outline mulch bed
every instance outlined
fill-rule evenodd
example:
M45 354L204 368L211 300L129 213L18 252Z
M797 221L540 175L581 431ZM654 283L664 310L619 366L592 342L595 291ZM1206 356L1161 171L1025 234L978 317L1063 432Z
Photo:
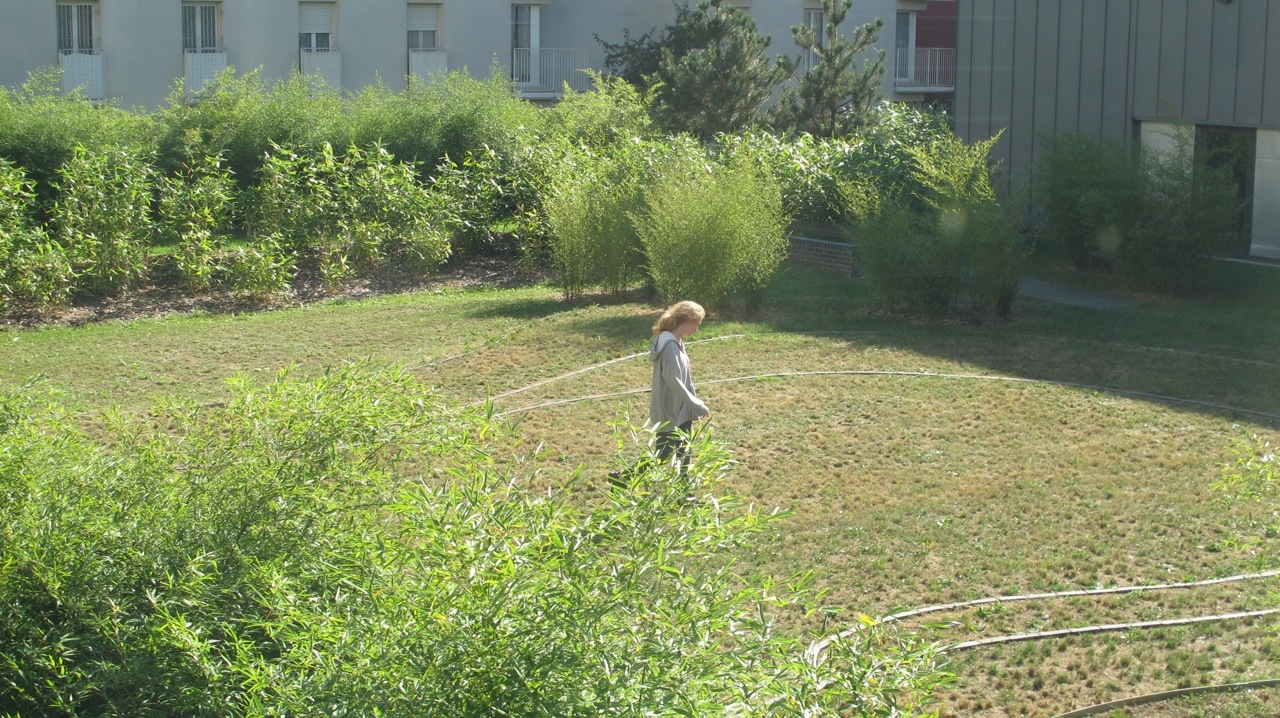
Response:
M133 319L196 314L239 314L302 306L337 299L358 299L398 293L479 287L512 287L536 284L546 279L546 273L521 267L517 255L507 254L456 256L431 275L421 278L389 266L372 275L351 280L336 290L331 290L312 272L302 269L289 290L266 301L259 301L239 295L225 288L217 288L194 296L182 287L172 262L160 261L152 269L149 284L115 297L77 296L66 306L35 311L16 310L0 313L0 329L24 329L55 326L77 326L109 321L129 321Z

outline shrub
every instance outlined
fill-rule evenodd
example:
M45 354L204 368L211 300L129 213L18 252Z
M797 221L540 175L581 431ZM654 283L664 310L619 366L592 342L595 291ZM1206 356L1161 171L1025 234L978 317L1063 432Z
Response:
M45 232L31 217L30 207L36 201L33 184L20 169L0 157L0 310L15 306L38 308L63 303L68 297L74 276L69 262L60 245L50 240Z
M602 286L617 296L627 289L640 272L644 262L643 249L631 215L640 208L643 175L632 161L636 157L620 150L628 145L622 144L614 156L600 156L585 150L564 152L558 168L559 176L544 201L550 235L551 256L568 298L578 298L590 286Z
M151 115L124 110L110 105L94 105L77 94L63 95L59 88L59 69L55 67L33 72L25 83L15 89L0 87L0 157L22 168L34 182L40 207L49 207L57 197L59 170L73 159L76 147L84 147L92 151L103 151L110 147L121 147L145 154L154 149L155 121Z
M1222 467L1221 479L1212 486L1214 490L1224 492L1229 502L1256 505L1256 510L1250 511L1245 526L1250 535L1241 537L1246 543L1257 544L1280 537L1280 473L1273 444L1255 435L1247 440L1237 440L1232 448L1232 460Z
M155 178L149 156L122 146L95 152L78 146L71 160L59 170L58 185L59 199L53 208L60 240L77 269L77 288L96 294L113 295L137 284L147 276L150 245L155 227L151 212Z
M1214 253L1229 248L1238 235L1241 202L1234 183L1227 169L1211 167L1206 158L1193 156L1193 133L1186 128L1175 137L1177 148L1171 153L1144 151L1140 164L1145 180L1138 213L1131 207L1126 210L1138 220L1122 238L1118 258L1119 269L1131 287L1188 296L1200 291L1207 282Z
M229 254L226 260L227 277L234 291L242 295L261 301L269 300L273 295L288 289L296 271L294 259L288 250L286 240L279 235L271 234L254 238L248 246L241 247Z
M1110 268L1119 247L1132 232L1142 213L1135 210L1143 205L1143 199L1147 192L1147 178L1130 158L1128 151L1122 142L1096 139L1079 133L1069 133L1054 137L1043 166L1043 174L1037 196L1045 211L1048 238L1065 248L1076 266L1083 269Z
M975 306L989 314L1006 317L1010 314L1026 249L1010 217L998 204L990 179L989 153L999 136L969 147L953 135L935 137L929 144L906 149L912 175L884 189L868 179L842 182L849 221L854 229L866 267L886 306L893 308L902 304L937 317L953 311L962 285L968 283Z
M649 274L662 300L692 299L711 305L722 304L735 294L754 301L785 255L787 219L783 212L781 193L775 180L753 163L740 159L723 166L711 164L709 158L696 163L682 158L667 160L658 181L647 189L642 210L632 215L646 253Z
M273 237L291 257L317 256L322 279L331 287L357 273L372 270L391 254L402 256L414 271L426 271L446 260L450 251L440 199L417 182L412 166L398 162L380 145L365 151L353 146L340 156L326 142L318 153L300 153L276 146L262 168L262 180L249 196L248 226L254 237Z
M185 167L181 175L161 177L158 183L159 194L157 209L160 230L167 240L177 244L176 263L188 291L199 292L208 288L213 278L217 265L219 246L217 234L227 221L234 198L235 186L229 172L224 169L219 158L210 156L191 166Z
M306 382L284 376L264 385L239 377L220 407L164 406L145 421L108 420L102 445L87 438L64 412L27 390L0 398L0 603L7 613L0 625L0 713L47 715L459 715L635 716L646 715L913 715L941 679L938 651L868 619L820 657L804 655L805 642L770 625L769 611L811 599L801 579L789 585L734 574L732 558L770 526L770 518L731 496L689 505L684 496L719 489L728 458L720 447L703 440L686 475L652 462L637 482L586 504L528 488L525 477L497 468L488 437L501 430L481 407L460 410L401 371L355 364Z
M318 77L295 73L285 80L266 82L259 69L237 77L234 68L228 68L207 87L199 103L187 101L184 87L178 82L164 109L157 113L161 127L157 138L159 170L166 174L179 173L182 167L207 156L221 156L242 190L256 184L264 161L274 145L318 151L325 141L345 146L349 136L340 93Z

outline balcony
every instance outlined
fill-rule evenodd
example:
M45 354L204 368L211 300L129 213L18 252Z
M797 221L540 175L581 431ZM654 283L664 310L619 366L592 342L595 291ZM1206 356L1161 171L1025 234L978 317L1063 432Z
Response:
M428 81L432 76L447 73L448 69L447 51L442 49L409 49L409 71L411 75Z
M895 89L900 92L921 93L932 93L955 92L955 48L898 48L896 56L895 79Z
M189 101L202 96L207 84L216 79L228 66L226 50L218 49L210 50L188 51L184 52L184 82L186 97Z
M586 62L587 50L581 48L514 48L512 52L512 78L521 96L527 99L556 99L562 97L565 82L574 92L585 92L591 89L590 77L580 71L589 67Z
M101 51L79 51L59 52L58 63L61 69L60 90L64 95L78 90L84 98L93 101L100 101L105 98L104 59Z
M333 88L342 88L341 53L335 49L309 49L300 49L300 72L305 75L316 75L322 78Z

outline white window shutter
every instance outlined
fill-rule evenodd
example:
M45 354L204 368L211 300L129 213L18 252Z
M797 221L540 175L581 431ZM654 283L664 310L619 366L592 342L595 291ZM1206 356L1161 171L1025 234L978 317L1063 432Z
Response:
M299 3L299 32L303 34L320 33L331 33L333 22L332 3Z
M439 10L437 5L422 5L410 5L408 11L408 31L438 31Z

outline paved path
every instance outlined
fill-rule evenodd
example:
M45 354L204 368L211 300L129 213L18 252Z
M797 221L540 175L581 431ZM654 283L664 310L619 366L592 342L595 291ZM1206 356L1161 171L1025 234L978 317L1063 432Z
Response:
M1026 297L1079 307L1094 309L1123 309L1139 306L1139 302L1127 298L1096 291L1069 287L1041 280L1023 278L1019 284L1019 294Z

